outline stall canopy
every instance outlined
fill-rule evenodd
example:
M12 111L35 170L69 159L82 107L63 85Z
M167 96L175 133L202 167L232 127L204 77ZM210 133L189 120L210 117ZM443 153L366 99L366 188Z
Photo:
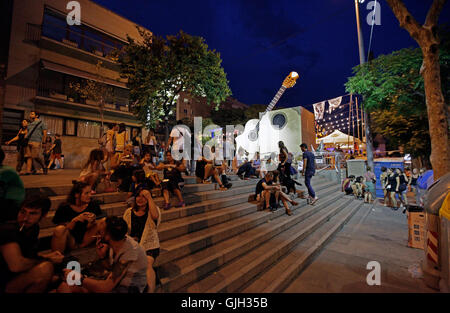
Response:
M318 139L316 139L316 143L319 144L322 140L324 144L347 144L349 141L352 145L354 139L358 144L360 144L360 140L344 133L338 130L335 130L335 131L328 135L328 136Z

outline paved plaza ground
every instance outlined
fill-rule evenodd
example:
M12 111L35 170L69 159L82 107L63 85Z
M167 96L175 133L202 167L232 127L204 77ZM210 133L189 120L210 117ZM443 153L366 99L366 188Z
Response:
M426 286L421 278L413 278L408 268L418 266L423 258L423 250L407 247L408 233L408 227L406 215L400 210L394 211L379 204L373 205L365 204L359 210L336 236L325 247L316 258L290 285L284 292L376 292L436 292ZM39 175L21 176L26 188L68 185L79 175L79 170L66 169L50 171L47 175ZM369 286L366 282L366 277L369 272L366 268L367 262L376 261L381 264L381 286ZM415 202L412 196L410 201Z
M408 226L406 217L401 210L395 211L381 205L364 205L329 243L307 269L287 288L284 292L376 292L436 292L426 286L421 278L413 278L408 268L419 264L424 254L423 250L407 247L408 233ZM378 261L381 266L381 286L369 286L366 282L366 277L370 271L365 268L370 261Z

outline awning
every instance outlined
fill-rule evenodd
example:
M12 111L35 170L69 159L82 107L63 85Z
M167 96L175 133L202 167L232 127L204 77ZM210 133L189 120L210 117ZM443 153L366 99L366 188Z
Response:
M94 74L83 71L63 65L59 64L49 61L45 60L41 60L42 67L45 69L61 73L67 74L73 76L100 82L110 85L118 87L127 89L126 84L121 82L115 81L115 80L103 77L100 79Z

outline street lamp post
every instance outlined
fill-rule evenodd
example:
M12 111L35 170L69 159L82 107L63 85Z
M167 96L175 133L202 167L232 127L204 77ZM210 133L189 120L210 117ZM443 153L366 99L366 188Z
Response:
M363 120L365 121L364 125L365 129L366 145L367 164L371 167L372 172L374 169L373 158L372 139L369 126L369 122L367 112L366 110L363 110L364 117ZM358 0L355 1L355 9L357 25L358 40L359 50L360 61L360 65L364 65L365 61L364 44L363 39L360 21L359 8ZM365 0L359 0L362 4Z

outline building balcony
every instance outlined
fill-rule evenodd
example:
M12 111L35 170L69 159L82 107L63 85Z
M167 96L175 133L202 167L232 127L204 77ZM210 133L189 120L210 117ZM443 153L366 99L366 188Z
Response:
M66 94L52 90L38 88L36 95L36 100L55 106L70 108L78 110L85 110L93 112L98 112L100 109L100 105L98 102L88 99L77 97L76 98ZM135 116L130 111L130 107L128 104L128 98L115 97L108 100L103 106L103 112L107 113L112 115L121 116L125 115L130 117Z
M69 29L63 29L60 27L52 25L40 25L28 23L26 30L25 41L33 43L44 49L57 52L61 54L81 60L93 64L97 64L100 60L105 68L119 72L120 68L117 57L119 53L119 46L113 46Z

